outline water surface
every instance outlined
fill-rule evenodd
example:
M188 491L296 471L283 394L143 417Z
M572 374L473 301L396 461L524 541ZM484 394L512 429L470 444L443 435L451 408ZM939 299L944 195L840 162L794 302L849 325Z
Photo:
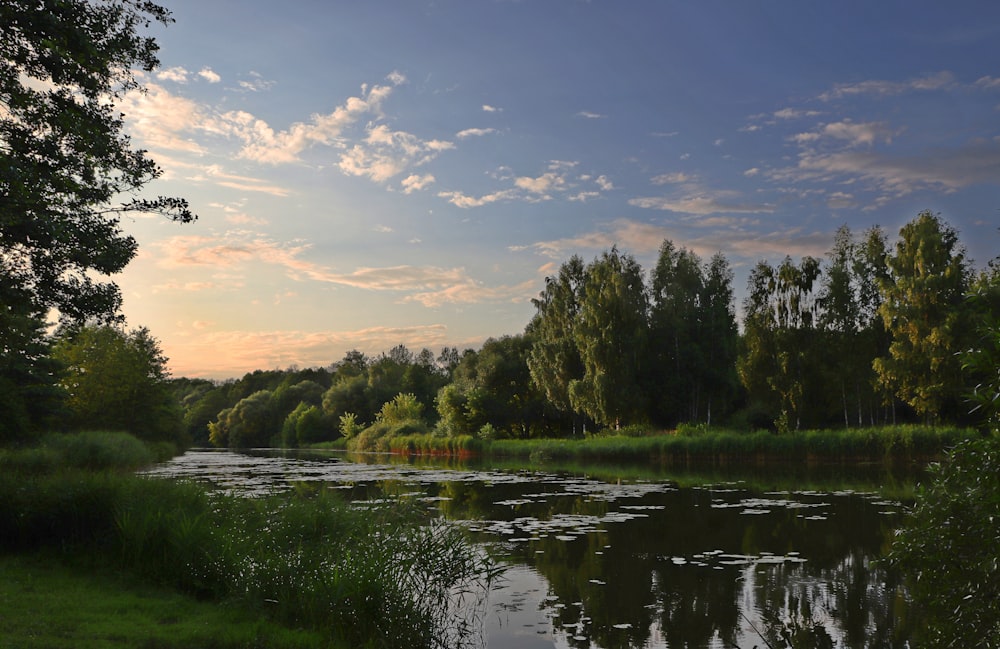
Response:
M148 472L153 475L205 480L224 490L250 496L285 491L303 483L322 484L361 504L388 499L411 499L464 527L508 565L503 582L491 595L484 618L483 643L490 649L574 647L578 648L779 647L781 633L811 647L904 647L908 636L906 603L899 585L878 562L905 513L904 502L909 486L880 471L854 472L789 467L705 473L676 472L654 467L581 467L531 470L444 462L415 462L384 455L245 453L194 450Z

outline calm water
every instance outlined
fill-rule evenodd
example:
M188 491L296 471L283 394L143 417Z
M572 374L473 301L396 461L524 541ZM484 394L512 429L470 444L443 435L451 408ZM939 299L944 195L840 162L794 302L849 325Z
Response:
M788 467L740 475L733 473L702 475L632 467L537 471L408 462L391 456L297 455L194 450L150 472L155 475L195 478L241 494L256 495L291 489L296 482L321 481L343 491L353 501L412 498L467 528L509 566L502 584L492 592L485 616L483 638L488 649L740 647L782 647L778 633L794 634L803 647L906 647L906 604L898 585L875 560L881 556L905 513L906 487L878 473L846 475L819 471L797 474Z

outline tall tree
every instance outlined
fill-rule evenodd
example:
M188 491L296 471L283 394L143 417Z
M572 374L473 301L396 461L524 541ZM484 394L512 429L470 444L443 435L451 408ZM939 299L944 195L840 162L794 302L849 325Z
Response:
M748 285L748 295L744 303L745 315L744 350L739 363L740 377L752 398L778 412L776 423L779 430L797 430L819 392L815 374L821 347L815 326L818 312L815 284L821 273L819 260L806 256L796 266L788 256L776 269L762 260L751 272Z
M619 428L621 424L639 421L646 417L646 400L640 380L647 352L647 299L642 270L633 257L613 248L588 265L578 322L573 334L585 369L582 378L570 382L569 395L573 408L588 415L597 423Z
M573 413L575 409L570 398L570 383L583 377L583 364L577 346L575 332L578 322L587 270L581 257L575 255L562 265L557 276L546 278L546 286L537 299L531 300L538 311L528 327L532 345L526 361L533 382L544 394L547 400L560 412Z
M894 253L886 259L891 276L880 284L883 300L879 312L892 339L887 355L876 359L875 366L880 381L911 407L926 421L938 421L945 414L956 415L963 388L958 352L966 347L970 332L964 301L971 277L969 263L956 231L935 214L925 211L902 227Z
M730 406L736 393L738 378L736 371L736 361L738 352L739 334L735 316L733 286L733 272L723 253L715 253L707 266L705 272L705 281L701 298L699 324L697 339L702 352L702 364L699 375L702 382L705 406L706 423L711 425L713 409L723 412Z
M701 324L700 319L705 280L700 260L695 253L684 248L676 248L671 240L665 240L661 245L657 262L651 278L650 331L650 352L655 366L649 369L654 410L664 424L698 420L701 383L699 376L704 363L702 346L698 343Z

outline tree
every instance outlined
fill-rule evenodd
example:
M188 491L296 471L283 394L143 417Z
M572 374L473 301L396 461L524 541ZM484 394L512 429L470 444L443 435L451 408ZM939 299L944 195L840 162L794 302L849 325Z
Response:
M798 430L802 423L802 417L809 413L808 405L815 404L821 391L817 386L817 370L820 346L815 326L818 312L814 286L821 273L819 261L807 255L796 266L788 256L776 269L763 260L752 270L748 283L748 295L744 302L745 320L744 348L738 364L740 378L753 399L778 413L776 424L779 431Z
M475 434L488 424L505 437L521 438L530 436L543 423L544 398L531 379L526 360L532 348L532 343L528 334L487 340L479 351L465 355L453 373L453 382L439 390L435 404L441 419L439 428L449 434Z
M713 407L724 412L731 404L737 391L738 379L736 371L739 337L734 308L733 273L724 255L716 253L707 265L700 308L699 328L697 333L703 361L700 373L706 405L706 423L711 426Z
M646 415L646 400L640 381L647 350L647 300L642 271L635 259L613 248L588 265L577 325L573 333L584 369L583 377L569 382L569 396L573 408L588 415L597 423L618 428L623 424L641 421Z
M52 357L66 368L60 382L68 395L67 403L70 413L67 425L73 429L123 430L144 439L181 442L182 418L180 405L174 397L168 383L167 359L163 355L157 341L145 327L127 331L112 325L93 325L65 330L59 335L52 352Z
M964 348L969 336L969 328L963 303L970 279L969 265L956 231L935 214L925 210L902 228L894 253L886 259L891 276L879 283L883 299L879 312L892 340L887 355L876 359L875 368L880 381L911 407L926 421L937 421L947 412L956 415L963 388L958 352Z
M549 403L557 410L564 413L573 413L574 409L570 397L570 383L583 377L583 365L576 342L575 333L583 294L586 272L582 258L575 255L562 265L557 276L546 278L546 286L537 299L532 300L537 312L527 329L533 343L526 361L533 382L544 394Z
M655 365L651 370L651 393L656 411L663 423L674 424L683 421L696 421L698 417L701 382L698 378L704 365L703 348L698 344L701 302L705 281L700 260L696 254L684 248L677 249L670 240L665 240L660 247L659 256L651 277L650 352Z
M195 218L182 198L134 199L136 192L162 172L142 150L134 149L123 129L124 122L114 103L140 87L134 70L152 71L158 64L156 41L137 32L154 22L171 23L170 12L148 0L66 1L41 3L27 0L7 0L0 5L0 167L0 275L25 292L27 308L21 314L45 313L53 307L75 322L91 317L108 319L116 314L122 298L115 283L94 280L120 272L136 253L136 241L121 231L119 219L123 213L138 211L157 212L184 223ZM114 205L119 196L133 195L132 201Z
M214 445L232 448L249 448L267 446L273 438L280 434L282 420L273 409L273 393L269 390L261 390L239 400L233 407L221 411L216 420L209 424L210 440Z
M7 283L6 277L0 277L0 412L5 413L0 419L0 442L23 441L32 434L54 424L58 417L65 396L58 384L59 364L51 358L51 341L45 330L45 321L42 314L30 312L30 306L20 308L14 305L24 298L23 292Z

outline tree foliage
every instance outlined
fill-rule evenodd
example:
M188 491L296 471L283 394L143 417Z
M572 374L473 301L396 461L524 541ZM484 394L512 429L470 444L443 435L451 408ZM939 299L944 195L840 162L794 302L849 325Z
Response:
M919 645L929 647L1000 647L1000 618L997 614L997 604L1000 599L1000 557L996 545L1000 532L1000 441L995 438L965 441L951 451L943 464L933 466L929 485L919 493L914 511L894 541L889 560L910 577L913 595L922 624Z
M164 8L144 0L32 2L25 0L9 0L0 4L0 201L0 267L4 283L12 283L26 293L33 313L55 308L72 320L113 316L120 306L121 296L115 284L94 279L120 272L136 253L136 240L121 231L119 219L122 212L153 211L183 222L195 219L183 199L163 198L149 200L136 197L138 191L161 172L143 150L135 149L123 131L124 119L114 105L126 93L140 88L136 70L151 71L158 65L156 40L138 33L153 22L170 23L170 15Z
M646 400L640 380L647 351L647 298L641 268L634 258L613 248L588 265L577 325L573 333L583 366L583 375L569 383L569 398L574 409L587 415L599 424L618 427L623 423L637 422L645 417Z
M69 410L68 426L75 430L96 430L125 431L144 439L181 442L182 414L179 405L168 384L167 360L160 348L159 343L145 327L128 331L112 325L89 325L64 331L58 338L52 352L53 358L65 367L60 383L68 396L66 404Z
M938 420L944 413L956 414L963 389L959 358L955 355L968 341L969 329L964 302L970 279L969 265L956 231L936 215L925 210L903 227L894 253L886 258L890 274L880 285L883 297L879 312L892 340L887 355L876 359L875 366L880 381L926 420Z

